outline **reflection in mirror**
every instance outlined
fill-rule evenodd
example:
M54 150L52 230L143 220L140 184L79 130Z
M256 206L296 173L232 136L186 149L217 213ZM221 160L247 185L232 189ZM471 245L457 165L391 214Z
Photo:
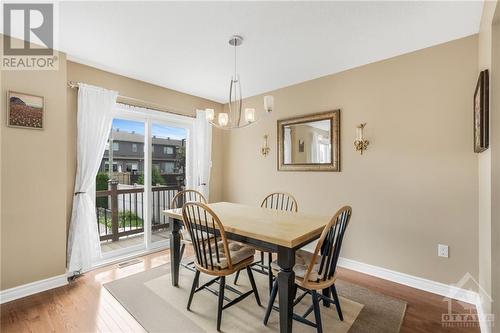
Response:
M289 124L283 126L284 164L329 164L332 162L331 131L331 119L326 119L322 120L301 123Z

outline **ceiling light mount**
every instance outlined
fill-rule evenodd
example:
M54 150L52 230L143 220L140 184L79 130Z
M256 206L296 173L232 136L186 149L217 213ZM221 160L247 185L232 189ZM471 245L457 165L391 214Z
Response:
M243 37L239 35L235 35L231 36L228 42L231 46L240 46L243 42Z

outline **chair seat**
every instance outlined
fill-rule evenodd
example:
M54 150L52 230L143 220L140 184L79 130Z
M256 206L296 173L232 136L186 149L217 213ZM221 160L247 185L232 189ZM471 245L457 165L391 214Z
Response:
M313 256L313 253L300 249L296 251L295 264L293 269L295 274L296 278L304 279L306 273ZM320 264L322 259L321 255L318 255L315 263L311 272L309 276L309 281L316 281L322 277L319 273ZM276 271L281 270L276 259L271 264L272 269Z
M232 263L233 266L255 255L255 249L249 246L236 242L228 242L228 246ZM228 263L227 256L224 252L223 242L219 240L218 244L219 252L219 260L217 260L217 254L213 245L211 249L213 265L217 267L220 271L228 268ZM207 257L210 258L209 256L208 247L207 250ZM210 261L208 264L211 265Z
M181 231L182 237L182 241L189 243L193 243L192 242L191 236L188 230L184 228L182 228ZM204 239L208 238L208 234L205 232L201 232L203 233L203 237Z

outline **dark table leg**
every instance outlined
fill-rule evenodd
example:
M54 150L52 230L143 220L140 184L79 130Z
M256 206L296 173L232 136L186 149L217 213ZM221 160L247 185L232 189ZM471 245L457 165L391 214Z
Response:
M293 249L279 246L278 249L278 264L281 270L279 272L277 277L279 290L279 307L280 329L280 333L292 333L293 311L293 303L295 280L295 275L293 269L295 262L295 250Z
M169 222L171 227L171 232L169 236L170 242L170 248L171 270L171 278L172 286L178 286L179 275L180 257L180 249L181 245L180 240L180 236L179 232L181 228L182 221L175 219L169 218Z

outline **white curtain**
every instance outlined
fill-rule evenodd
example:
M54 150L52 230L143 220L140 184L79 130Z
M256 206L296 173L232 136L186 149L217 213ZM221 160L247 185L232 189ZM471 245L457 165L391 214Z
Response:
M208 201L209 199L209 186L211 166L212 164L211 158L212 136L212 127L206 118L206 112L203 110L197 110L192 136L192 157L193 165L191 169L192 174L188 176L188 181L187 186L188 188L197 190L203 194Z
M291 164L292 156L292 149L291 128L289 127L285 127L284 130L284 164Z
M114 110L118 93L100 88L80 83L78 93L77 136L77 170L75 182L75 191L68 243L68 273L73 274L81 273L90 269L95 261L101 257L100 242L95 210L95 180L106 145L112 124Z
M311 163L321 163L320 158L321 160L320 151L320 146L319 148L320 142L320 136L315 132L313 132L312 135L311 145L310 154L310 159Z

